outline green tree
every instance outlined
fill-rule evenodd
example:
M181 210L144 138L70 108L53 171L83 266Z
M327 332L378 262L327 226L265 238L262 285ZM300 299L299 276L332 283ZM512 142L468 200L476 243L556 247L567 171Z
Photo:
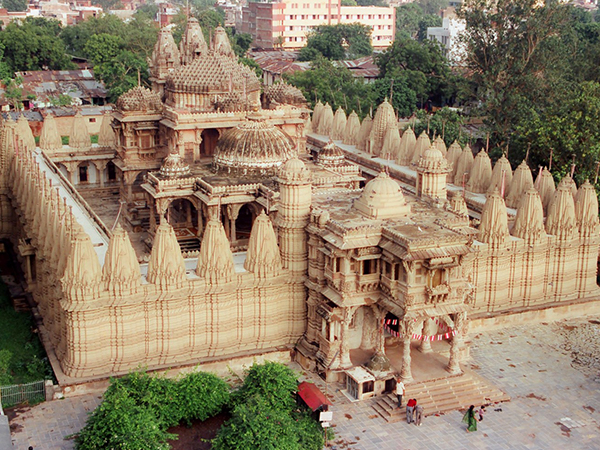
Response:
M27 9L27 1L25 0L2 0L2 6L9 12L22 11L26 11Z
M120 54L123 50L123 40L118 36L103 33L90 36L85 45L83 50L94 65L98 65L109 62Z
M428 115L423 109L416 112L416 120L413 127L416 135L418 136L424 131L429 130L429 136L431 140L436 136L442 136L447 146L449 146L455 141L460 142L461 146L467 143L467 136L460 132L465 120L455 111L447 107L437 110L433 115Z
M182 415L182 419L186 421L188 425L191 425L191 421L195 419L203 421L218 414L228 402L230 397L228 385L214 374L203 372L194 372L189 374L179 381L177 385L180 400L178 405Z
M368 113L369 109L377 106L373 98L372 89L359 78L355 78L345 66L341 67L336 66L330 61L321 57L311 62L311 69L303 72L296 72L285 77L287 81L301 90L307 100L314 107L317 101L328 102L335 109L342 107L348 112L354 110L362 117Z
M449 88L450 72L449 64L437 42L427 40L419 42L407 37L400 37L387 49L376 56L375 60L379 68L381 77L405 80L407 86L415 92L421 104L429 100L436 103L441 104L453 91Z
M377 79L371 87L374 94L375 104L379 104L383 102L386 97L390 101L393 107L400 117L409 117L416 110L418 101L417 94L410 86L409 80L404 76L401 77Z
M4 49L3 59L12 72L43 69L58 70L71 69L75 67L66 53L64 44L58 36L60 25L59 21L40 18L33 18L29 17L22 22L11 22L0 34L0 43Z
M537 0L498 0L492 9L488 0L468 0L459 13L468 25L462 39L466 47L466 56L464 63L473 89L472 95L481 107L477 112L485 117L493 146L503 148L510 144L509 157L515 162L523 157L530 143L525 142L523 132L527 127L532 126L539 130L553 123L555 114L560 114L561 106L578 90L576 70L579 54L577 50L579 38L573 23L571 8L554 2L548 2L539 7ZM544 149L531 149L535 152L549 152L549 146Z
M371 44L370 36L372 31L370 27L357 23L351 24L322 25L317 27L309 34L306 46L300 52L299 59L307 61L316 59L320 55L326 58L334 60L338 60L346 58L352 59L372 54L373 50Z
M399 36L406 34L413 38L417 39L421 41L426 39L427 27L438 27L442 25L442 20L439 15L426 12L426 9L421 2L414 2L402 5L396 8L396 29Z
M4 96L15 110L20 110L22 105L23 91L22 85L22 81L23 81L21 77L18 77L14 79L5 80L4 83L5 83Z

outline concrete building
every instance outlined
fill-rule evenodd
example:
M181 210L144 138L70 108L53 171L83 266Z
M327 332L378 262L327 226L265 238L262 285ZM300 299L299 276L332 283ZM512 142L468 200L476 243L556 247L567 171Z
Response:
M442 27L427 27L427 39L436 40L444 47L446 55L452 64L459 64L464 54L458 37L465 31L466 27L464 20L457 17L454 8L448 8L442 12L442 21L443 19Z
M366 7L343 6L338 2L318 0L304 0L300 3L295 0L284 0L280 2L267 3L257 2L250 2L243 9L242 32L249 33L254 37L254 47L267 49L278 48L289 50L299 49L306 45L307 34L316 27L320 25L350 24L358 22L371 27L372 31L372 44L375 49L385 49L393 42L395 35L395 8L370 6Z

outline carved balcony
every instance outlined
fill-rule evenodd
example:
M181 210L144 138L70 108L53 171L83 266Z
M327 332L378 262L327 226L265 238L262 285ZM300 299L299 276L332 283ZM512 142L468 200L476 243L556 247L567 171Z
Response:
M426 303L431 304L435 304L442 303L448 300L450 292L450 288L447 283L443 283L439 285L434 287L425 287L426 297Z

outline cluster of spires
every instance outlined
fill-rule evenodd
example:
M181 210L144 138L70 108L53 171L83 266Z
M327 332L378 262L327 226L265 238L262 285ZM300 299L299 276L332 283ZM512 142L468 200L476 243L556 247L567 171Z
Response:
M488 153L482 149L474 158L472 150L468 144L463 148L455 141L447 148L442 136L438 136L432 141L424 130L418 138L410 126L401 135L398 126L398 121L391 105L386 99L377 109L374 119L369 115L361 122L354 110L347 118L344 110L340 106L334 114L330 105L317 102L310 125L311 130L318 134L330 136L334 140L341 140L343 144L354 145L360 150L367 151L375 156L394 161L398 165L405 166L418 165L428 149L435 148L443 155L448 163L447 182L464 187L466 191L474 193L491 193L498 190L509 208L516 208L524 194L532 187L536 188L541 196L544 212L547 213L556 188L550 171L546 168L541 168L534 183L532 171L524 160L513 173L510 163L504 154L493 166ZM578 190L571 177L567 176L563 182L569 184L574 193Z
M225 29L219 26L215 29L211 42L210 49L206 42L198 20L192 17L188 19L186 28L178 49L171 33L170 29L165 27L161 29L151 57L149 60L149 65L152 76L161 79L166 78L172 70L184 65L189 64L202 54L206 54L209 50L221 55L234 57L235 53L232 48L226 33Z
M72 301L90 300L100 297L104 291L117 296L135 294L141 286L141 273L136 254L126 231L118 224L111 237L102 268L90 237L74 217L66 202L40 168L32 153L23 143L24 139L14 121L5 121L1 129L2 175L10 174L9 181L26 230L47 270L54 272L55 277L46 279L61 279L63 288ZM186 271L183 257L172 226L165 221L157 229L148 266L147 281L162 288L173 287L182 287L186 279ZM196 273L210 285L231 282L234 277L233 255L221 221L214 216L208 223L202 240ZM244 265L245 269L260 278L279 275L282 267L276 236L270 218L263 212L255 221L251 233L248 252Z
M587 181L577 189L571 177L566 175L553 193L547 207L547 216L544 224L544 211L543 198L538 189L532 185L525 188L518 203L517 212L512 231L512 235L525 240L527 244L532 245L540 242L548 235L553 235L560 241L568 241L579 238L584 239L591 238L598 235L600 228L598 217L598 201L594 187ZM499 192L495 189L487 198L482 214L479 230L478 240L497 246L502 244L508 239L509 233L507 212L505 203Z

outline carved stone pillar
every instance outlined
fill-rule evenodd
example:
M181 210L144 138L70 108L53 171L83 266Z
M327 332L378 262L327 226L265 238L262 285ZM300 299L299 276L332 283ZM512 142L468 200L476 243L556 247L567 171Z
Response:
M202 213L203 206L204 205L200 204L197 209L197 236L200 237L202 236L204 227L203 222L203 211Z
M126 201L128 205L132 203L133 202L133 198L132 187L139 172L137 171L125 171L127 172L123 172L123 181L125 186L127 190L127 196Z
M200 148L202 141L202 130L200 129L196 129L195 132L195 140L193 149L194 153L193 155L194 163L198 162L200 159Z
M386 313L385 309L374 304L372 308L374 313L377 326L377 332L375 349L376 353L385 354L385 338L383 326L383 321L385 317Z
M104 172L106 168L108 161L106 160L99 160L97 161L93 161L94 166L95 165L97 172L97 176L101 187L105 186L104 185Z
M401 373L400 375L402 380L406 382L409 382L413 380L411 368L411 340L413 332L414 322L408 321L404 321L403 326L403 336L402 340L403 346L403 353Z
M77 161L69 161L71 162L67 162L63 163L68 173L68 178L69 182L73 185L75 185L77 180L77 172L79 164L79 162Z
M433 333L433 322L430 318L426 318L423 322L422 331L422 335L425 337L431 336ZM419 351L423 353L428 353L432 352L431 343L428 339L422 339L419 347Z
M344 309L344 318L341 323L342 325L341 339L340 352L340 364L341 368L348 368L352 367L352 364L350 356L349 331L349 327L353 317L356 307L349 307Z
M452 339L450 351L449 362L446 370L452 374L459 374L463 372L460 366L460 353L464 344L464 333L466 332L467 314L465 310L465 312L456 313L454 327L457 333Z
M233 244L233 242L237 241L236 230L236 221L239 215L239 212L241 208L239 205L227 205L227 214L229 221L230 240Z
M150 216L149 220L150 224L150 231L153 235L154 234L156 229L156 217L154 201L150 200L148 203L150 211Z

